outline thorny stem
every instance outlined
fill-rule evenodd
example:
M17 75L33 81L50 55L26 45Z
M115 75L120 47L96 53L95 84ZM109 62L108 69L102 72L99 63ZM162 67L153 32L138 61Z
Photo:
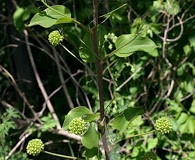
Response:
M101 132L102 137L102 141L105 152L106 160L110 160L109 151L106 139L105 129L105 125L104 121L105 117L104 108L103 91L103 74L102 65L100 59L98 58L99 54L98 49L97 29L98 21L98 13L97 4L97 0L93 0L93 22L94 26L93 31L93 43L94 51L96 55L95 57L96 57L97 74L98 84L99 101L100 107L100 122L103 123L103 128Z

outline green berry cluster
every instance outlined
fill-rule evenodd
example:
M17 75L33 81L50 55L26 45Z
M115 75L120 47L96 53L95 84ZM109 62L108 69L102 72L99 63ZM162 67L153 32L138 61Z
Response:
M82 133L86 130L87 126L87 122L86 122L80 117L76 117L78 118L75 118L71 121L69 125L69 129L70 133L72 133L78 135L82 135Z
M29 141L26 150L27 148L27 153L30 155L36 156L37 155L44 150L44 146L43 142L39 139L31 139L33 140Z
M155 123L155 128L157 131L162 133L163 134L169 133L172 129L172 125L169 120L165 117L160 117L162 118L157 119Z
M61 35L59 31L55 30L56 31L52 31L49 35L48 39L50 43L54 46L56 46L62 41L64 37Z
M141 160L157 160L157 157L155 153L151 152L148 152L144 154L141 158Z

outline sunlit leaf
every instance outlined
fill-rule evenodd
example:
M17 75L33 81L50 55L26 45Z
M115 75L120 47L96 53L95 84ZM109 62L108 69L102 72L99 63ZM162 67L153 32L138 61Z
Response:
M178 124L182 124L186 122L188 118L188 115L184 112L183 111L177 121Z
M139 115L142 115L144 112L143 107L139 107L133 108L134 107L130 107L128 108L121 114L115 118L114 119L112 123L113 127L121 132L123 132L127 127L131 120Z
M82 136L82 140L81 141L83 145L84 147L85 145L86 151L86 156L88 157L92 157L98 154L99 148L98 150L99 146L98 148L99 144L100 136L99 131L98 133L96 129L97 125L96 127L97 124L93 122L92 122L89 127L89 128L86 133Z
M164 4L164 6L167 12L171 15L175 15L179 13L180 9L179 3L177 1L173 0L167 0Z
M97 113L93 114L85 114L82 118L87 122L92 122L98 120L100 117L100 113Z
M93 42L91 33L87 32L84 36L82 40L81 44L79 48L79 54L81 59L85 62L93 62L95 57L94 54L95 56L95 54L93 50L93 45L92 41Z
M146 37L141 37L140 35L136 36L132 34L128 34L124 35L121 35L116 41L115 45L116 49L114 53L119 57L127 57L134 53L136 51L142 51L146 52L152 56L156 57L157 55L158 57L157 47L156 45L150 38Z
M195 99L194 99L191 104L191 106L189 110L191 110L189 111L195 114Z
M182 124L179 128L179 129L182 134L184 133L188 133L195 134L195 121L194 116L190 115L188 115L188 117L185 123Z
M71 13L69 9L64 6L60 5L53 5L55 6L51 6L51 8L48 8L43 11L39 13L36 13L32 19L31 20L29 25L30 27L35 25L39 25L45 28L48 28L56 24L65 23L70 23L72 22Z
M91 114L90 110L86 107L82 106L78 107L77 107L73 109L65 116L65 120L63 124L63 128L62 126L63 129L68 129L69 125L69 124L73 119L77 117L81 117L86 114Z
M147 140L148 146L148 150L150 150L156 147L158 143L158 138L152 138L154 137L150 138Z
M23 18L23 14L25 10L23 8L19 7L17 7L17 8L13 15L13 19L14 25L18 30L23 28L24 27L24 23L22 19Z

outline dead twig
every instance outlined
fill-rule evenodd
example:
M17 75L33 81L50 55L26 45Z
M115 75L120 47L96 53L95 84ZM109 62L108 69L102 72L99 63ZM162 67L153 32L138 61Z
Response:
M24 33L26 45L29 57L32 67L36 80L43 96L47 104L47 106L49 110L52 115L52 116L57 123L57 129L59 129L60 131L61 127L58 117L55 112L54 109L54 108L50 101L46 91L41 80L37 70L36 65L34 61L34 60L31 50L29 43L28 36L28 34L26 30L24 30Z

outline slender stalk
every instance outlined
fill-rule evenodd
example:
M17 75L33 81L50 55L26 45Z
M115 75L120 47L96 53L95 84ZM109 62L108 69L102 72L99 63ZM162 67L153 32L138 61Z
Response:
M156 130L153 130L143 133L129 136L126 138L125 139L128 139L140 136L147 135L154 133ZM119 140L114 143L115 144L117 144L123 140L125 140L123 139L121 140Z
M49 154L55 156L64 158L69 159L78 159L76 157L68 156L55 153L54 153L47 151L43 151L44 153Z
M102 137L102 141L105 152L106 160L108 160L110 159L108 146L107 144L105 130L105 125L104 121L105 117L104 108L103 91L103 76L102 71L103 73L102 66L100 59L97 57L99 57L98 46L98 41L97 37L98 37L97 33L98 17L97 0L93 0L93 22L94 26L93 31L93 43L94 51L96 55L95 57L96 57L97 74L98 86L99 101L100 107L100 122L103 124L103 128L101 132Z

